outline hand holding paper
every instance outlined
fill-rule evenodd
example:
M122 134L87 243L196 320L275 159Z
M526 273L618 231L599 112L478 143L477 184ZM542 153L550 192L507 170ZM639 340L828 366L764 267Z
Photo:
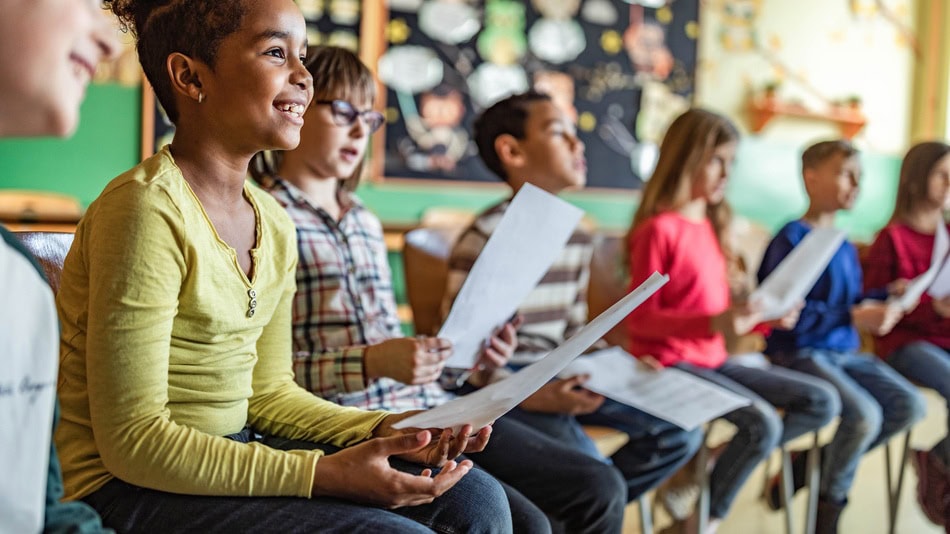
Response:
M395 424L393 428L450 428L457 432L464 424L471 424L473 428L480 428L492 422L512 409L550 380L576 357L600 338L669 280L668 276L654 273L641 285L581 329L573 336L540 360L505 379L428 411L417 414Z
M564 247L583 215L582 210L530 184L525 184L513 199L470 271L438 335L453 343L453 356L445 363L447 367L470 369L474 366L486 339L513 315L563 251Z
M816 228L811 230L768 276L750 296L749 300L760 313L762 321L769 321L781 318L791 311L799 301L803 301L845 239L845 232L834 228Z

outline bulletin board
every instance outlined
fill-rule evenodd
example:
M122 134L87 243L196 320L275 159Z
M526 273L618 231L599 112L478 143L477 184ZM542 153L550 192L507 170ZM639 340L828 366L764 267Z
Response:
M672 119L689 105L695 87L699 0L396 0L365 2L352 0L296 0L307 21L310 44L334 44L357 50L381 82L377 104L388 120L372 140L370 174L375 181L423 180L470 185L499 181L481 163L470 135L475 117L490 104L507 95L533 88L549 93L576 123L579 136L586 146L589 187L639 189L651 174L661 136ZM146 82L143 86L142 157L146 157L171 140L174 130Z
M372 23L372 18L368 19L362 17L360 0L336 0L328 3L323 0L296 0L307 22L308 44L327 44L344 47L355 51L359 50L361 30L367 22ZM143 84L142 113L142 139L141 150L143 159L151 155L166 144L170 143L174 133L174 127L158 102L150 85L146 80Z
M384 130L374 138L373 173L377 179L443 180L468 184L499 181L481 163L470 135L475 117L488 106L507 95L534 88L548 93L577 124L579 136L586 146L589 187L639 189L652 171L662 133L673 117L689 106L693 91L697 54L699 0L501 0L460 1L446 0L390 0L379 20L382 28L372 33L384 36L374 66L383 86L382 104L387 120Z

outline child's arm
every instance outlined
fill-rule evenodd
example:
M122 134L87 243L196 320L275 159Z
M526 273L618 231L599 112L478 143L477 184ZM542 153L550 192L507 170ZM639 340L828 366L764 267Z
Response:
M317 353L299 351L294 354L294 370L297 383L308 391L325 398L342 394L365 391L375 379L387 377L405 384L425 384L437 380L442 372L444 363L451 354L451 347L448 341L430 337L410 338L400 337L387 340L374 345L356 345L344 347L337 347Z
M627 319L628 330L633 337L645 339L692 338L703 338L713 335L711 314L675 308L663 302L664 289L662 288L630 314ZM632 286L640 284L656 271L674 276L670 271L672 262L670 241L673 237L662 234L651 227L645 227L639 231L631 243L628 262ZM723 279L722 284L728 283Z
M178 244L184 242L182 217L174 203L159 194L146 201L130 186L107 193L121 198L101 197L94 224L89 224L76 238L82 242L75 260L88 272L88 313L86 351L87 387L91 424L103 465L113 475L129 483L162 491L198 495L261 495L308 496L318 453L308 451L284 452L257 445L242 444L171 421L169 414L169 360L173 325L179 309L178 295L188 270L187 259ZM286 375L289 380L289 303L282 336L288 337ZM365 413L366 433L372 428L372 420L381 415Z
M898 252L896 248L889 228L885 227L880 232L868 250L867 254L862 263L864 282L863 286L865 292L886 288L898 279L897 256Z
M870 249L864 265L864 286L866 292L876 290L881 293L880 288L892 288L901 286L907 281L900 278L898 271L899 250L895 245L893 236L888 227L881 231ZM900 324L909 329L931 330L935 324L946 321L946 317L940 314L939 309L941 305L925 292L921 297L918 305L900 319Z
M846 322L850 322L850 304L845 306L831 305L825 301L807 297L799 314L798 320L792 331L801 332L822 332ZM784 230L776 235L768 245L757 273L757 278L760 284L769 275L794 248L801 239L793 240L788 231Z

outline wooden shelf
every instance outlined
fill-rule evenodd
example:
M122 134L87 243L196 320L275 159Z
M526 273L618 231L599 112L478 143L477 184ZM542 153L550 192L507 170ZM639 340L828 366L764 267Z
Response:
M755 97L750 100L749 110L751 119L751 128L753 132L760 132L771 119L777 116L786 116L829 121L837 124L842 136L846 139L851 139L864 127L867 121L860 109L851 107L835 106L826 111L817 111L806 108L800 104L782 102L773 98Z

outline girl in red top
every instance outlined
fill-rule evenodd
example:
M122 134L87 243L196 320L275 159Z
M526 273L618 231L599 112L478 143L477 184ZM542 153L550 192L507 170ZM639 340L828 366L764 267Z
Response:
M913 146L906 155L901 166L895 211L889 225L880 232L870 249L864 264L866 287L893 287L919 275L929 268L937 229L940 225L947 226L944 216L945 210L950 209L950 146L942 142L925 142ZM906 314L890 333L875 340L875 351L900 373L911 380L940 393L950 403L950 297L936 299L925 293L916 308ZM940 461L945 473L950 473L950 440L946 436L931 450L929 461Z
M657 168L645 188L628 237L629 268L633 288L655 271L669 274L671 280L627 318L630 353L652 356L664 366L675 366L749 398L752 404L723 416L737 427L737 433L722 454L711 473L710 520L706 533L715 532L743 482L755 467L777 445L823 426L839 412L840 402L836 391L821 380L788 369L743 366L728 360L725 340L749 332L759 321L759 314L744 303L731 303L726 265L733 252L724 236L732 215L724 199L726 182L738 146L738 131L728 119L706 110L691 109L674 120L662 143ZM797 319L797 311L778 321L776 326L791 327ZM784 409L784 422L772 406Z

